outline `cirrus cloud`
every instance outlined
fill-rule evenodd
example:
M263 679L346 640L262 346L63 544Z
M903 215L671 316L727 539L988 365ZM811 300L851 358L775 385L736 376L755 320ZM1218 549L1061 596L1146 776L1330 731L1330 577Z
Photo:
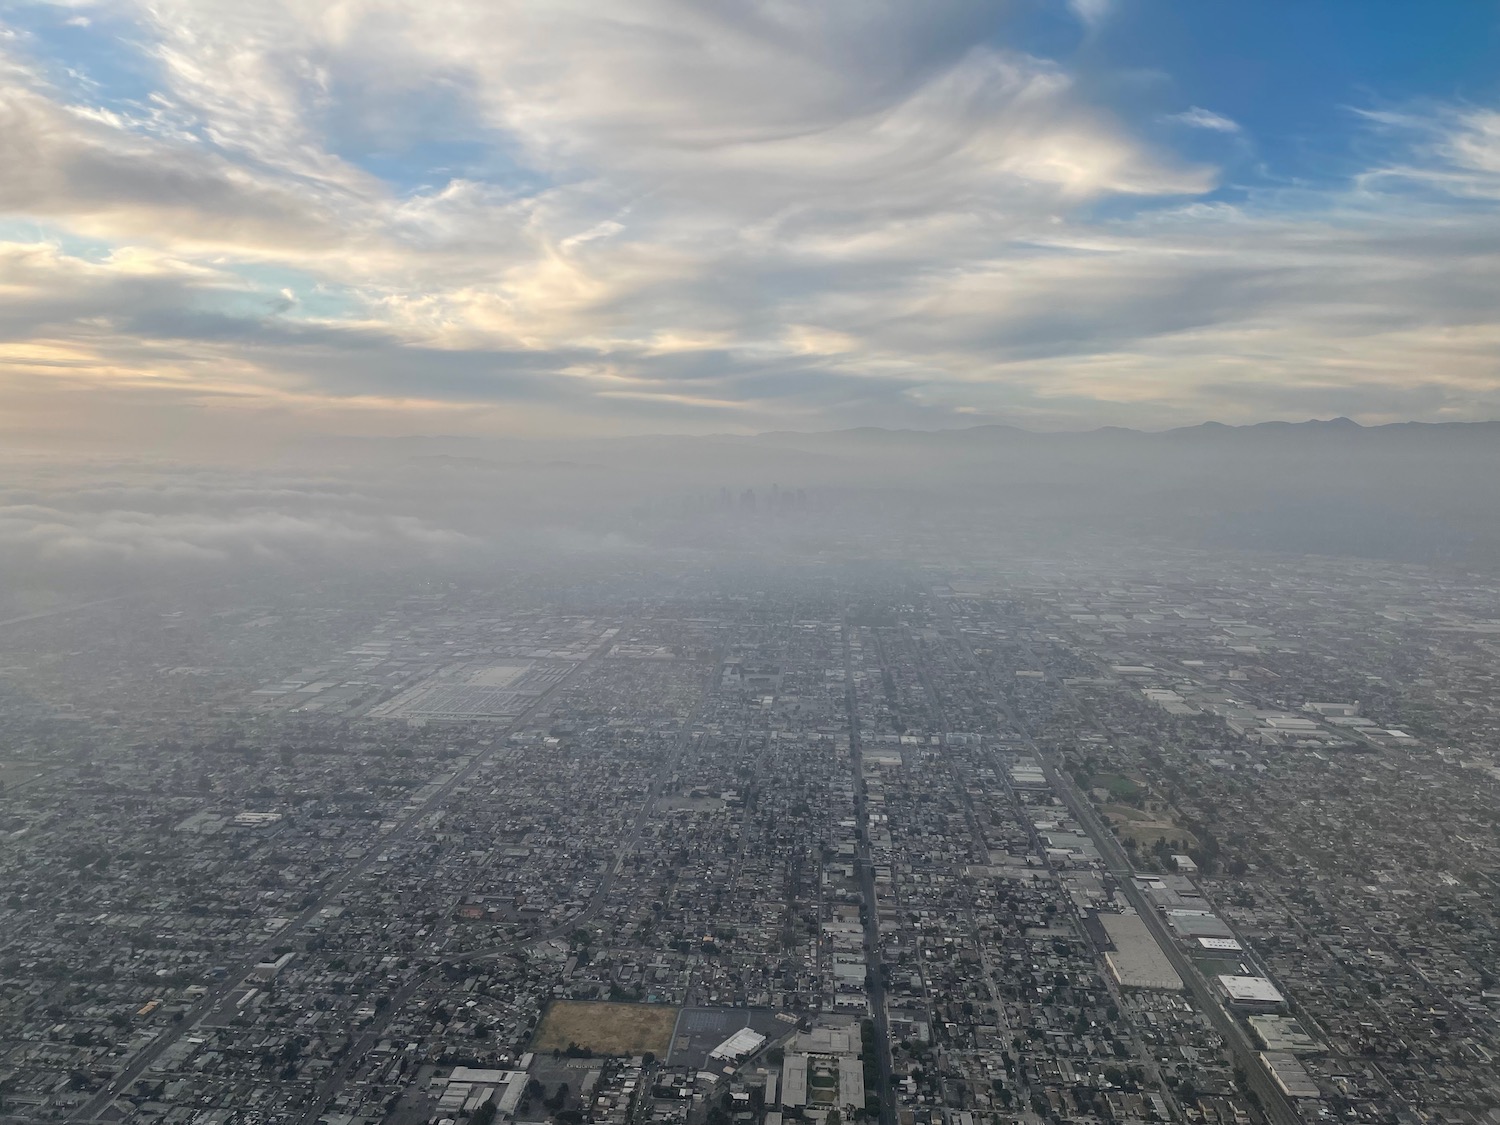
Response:
M1049 426L1256 419L1316 398L1373 421L1410 409L1431 418L1485 416L1500 393L1495 348L1495 111L1434 105L1362 116L1375 155L1345 183L1219 193L1225 172L1151 142L1153 122L1246 138L1245 126L1199 106L1132 120L1091 96L1069 60L1043 58L1007 41L991 7L960 2L704 5L652 0L610 13L570 0L227 4L224 0L164 0L89 10L88 34L133 51L144 87L112 92L107 75L71 82L44 27L11 38L0 83L0 277L0 393L10 405L6 436L57 435L83 398L135 404L126 414L176 419L136 435L243 421L260 428L687 429L1017 421ZM1108 5L1074 5L1097 30Z

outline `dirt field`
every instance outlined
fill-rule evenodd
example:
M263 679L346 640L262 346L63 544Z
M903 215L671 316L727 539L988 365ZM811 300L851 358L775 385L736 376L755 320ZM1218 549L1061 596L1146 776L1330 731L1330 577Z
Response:
M649 1051L664 1059L667 1054L678 1012L676 1007L657 1005L571 1001L557 1001L548 1011L539 1029L533 1046L537 1051L566 1050L571 1043L604 1055L636 1055Z
M1122 839L1128 837L1134 839L1140 848L1150 848L1159 840L1179 840L1185 847L1196 846L1197 840L1192 833L1167 819L1160 819L1150 814L1122 805L1110 804L1103 807L1102 812L1116 824L1116 832Z

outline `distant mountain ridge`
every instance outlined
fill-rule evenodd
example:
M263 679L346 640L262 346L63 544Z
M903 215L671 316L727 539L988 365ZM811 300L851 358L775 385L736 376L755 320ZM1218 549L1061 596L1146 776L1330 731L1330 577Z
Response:
M1163 430L1145 430L1109 425L1086 430L1032 430L1004 423L931 430L908 428L862 427L825 431L767 431L751 435L714 434L707 437L760 440L904 437L925 440L972 440L1001 437L1022 440L1076 440L1115 436L1131 439L1176 439L1207 436L1230 438L1240 435L1281 434L1317 434L1321 436L1336 434L1485 434L1500 435L1500 420L1427 422L1405 421L1366 426L1342 415L1335 418L1298 421L1272 420L1237 425L1211 421ZM659 440L671 440L676 435L659 435Z
M548 463L555 469L605 465L622 454L654 460L701 456L739 461L760 451L792 451L820 462L883 449L933 451L962 459L1022 450L1086 453L1130 449L1146 451L1188 448L1231 451L1274 445L1279 449L1332 450L1427 447L1438 443L1451 449L1500 446L1500 421L1438 422L1408 421L1365 426L1346 417L1299 421L1271 421L1234 425L1214 421L1157 431L1111 426L1075 431L1041 431L1001 423L935 430L867 426L825 431L776 430L750 434L653 434L580 437L530 436L409 435L389 437L327 436L301 451L317 457L346 456L358 462L370 457L474 459L518 466Z

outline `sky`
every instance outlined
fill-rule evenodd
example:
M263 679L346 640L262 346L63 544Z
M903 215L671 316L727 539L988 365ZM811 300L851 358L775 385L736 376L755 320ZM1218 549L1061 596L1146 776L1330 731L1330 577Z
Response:
M0 442L17 449L151 451L351 434L587 435L1014 424L1044 431L1347 416L1364 423L1500 419L1500 5L1483 0L1180 0L741 0L733 4L553 0L0 2Z

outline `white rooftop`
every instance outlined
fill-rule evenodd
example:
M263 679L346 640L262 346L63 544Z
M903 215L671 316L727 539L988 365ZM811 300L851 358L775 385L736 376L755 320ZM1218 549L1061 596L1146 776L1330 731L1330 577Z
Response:
M1269 979L1257 976L1221 975L1217 978L1222 989L1231 1000L1264 1003L1283 1003L1284 997Z
M749 1028L741 1028L709 1053L710 1059L738 1059L750 1054L767 1041L765 1036Z

